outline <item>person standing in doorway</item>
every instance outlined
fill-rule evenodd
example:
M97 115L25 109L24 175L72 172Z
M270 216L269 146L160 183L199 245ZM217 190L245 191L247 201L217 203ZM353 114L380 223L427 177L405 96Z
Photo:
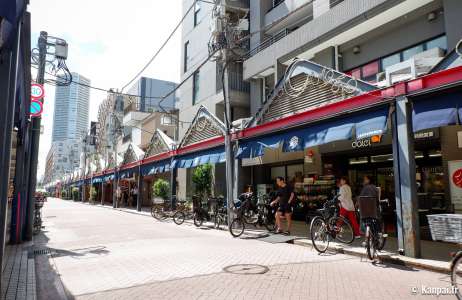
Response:
M340 181L339 196L338 198L340 202L340 215L349 220L353 228L354 234L356 238L360 238L360 232L359 225L356 218L354 203L353 204L351 188L348 183L348 179L345 177L341 177Z
M295 199L295 195L293 191L285 181L284 177L277 177L276 180L277 188L278 186L277 196L275 200L271 202L271 206L275 206L278 205L278 208L275 214L275 218L277 227L276 233L283 233L290 235L290 233L292 222L292 207L294 203ZM287 221L287 231L283 232L282 227L281 220L284 216Z
M373 184L370 176L369 175L365 175L363 178L363 187L361 191L360 196L374 197L378 198L378 193L377 187ZM378 201L380 199L377 199L377 200Z

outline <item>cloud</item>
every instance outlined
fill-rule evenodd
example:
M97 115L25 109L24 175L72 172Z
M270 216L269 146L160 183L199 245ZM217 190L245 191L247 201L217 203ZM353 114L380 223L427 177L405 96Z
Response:
M61 0L41 0L32 2L29 6L32 22L32 42L33 48L41 30L47 31L49 35L65 39L69 45L69 50L67 64L70 70L81 74L89 78L94 86L105 88L120 88L128 82L142 67L161 45L181 18L181 0L158 1L150 0L136 0L132 1L118 0L83 0L79 1ZM180 74L181 30L179 30L161 54L145 72L144 76L179 82ZM45 132L41 137L38 175L44 174L46 155L51 144L54 100L54 87L46 86L46 96L42 121ZM103 92L92 90L90 101L90 120L96 120L98 107L107 94Z

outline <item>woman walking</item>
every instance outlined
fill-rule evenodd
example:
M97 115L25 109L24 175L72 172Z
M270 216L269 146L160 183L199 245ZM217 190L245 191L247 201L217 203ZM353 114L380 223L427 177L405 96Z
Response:
M352 194L350 186L348 184L348 179L345 177L341 177L340 182L339 198L340 204L340 215L348 219L353 227L354 234L356 238L360 238L360 232L358 223L356 217L354 204L352 198Z

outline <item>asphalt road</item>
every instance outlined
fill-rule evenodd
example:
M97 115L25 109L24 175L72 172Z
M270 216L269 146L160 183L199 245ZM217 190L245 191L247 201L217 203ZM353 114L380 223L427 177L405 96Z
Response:
M273 244L251 239L234 239L226 230L200 229L190 225L178 226L170 222L157 222L150 217L84 204L50 198L43 209L44 227L43 233L35 239L36 247L49 250L52 255L40 255L36 256L38 291L39 299L243 299L432 299L435 293L449 287L449 277L442 274L388 264L373 264L366 260L346 255L329 253L321 256L310 248L289 244ZM452 296L440 296L439 299L456 299Z

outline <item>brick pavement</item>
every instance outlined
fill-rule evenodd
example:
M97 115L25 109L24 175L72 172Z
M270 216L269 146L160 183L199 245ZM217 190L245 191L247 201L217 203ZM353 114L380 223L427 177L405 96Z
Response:
M39 246L52 248L55 254L49 258L54 266L67 293L78 299L259 299L263 298L312 299L430 299L430 296L412 295L411 288L423 285L433 287L449 287L448 276L436 273L391 265L374 265L357 257L339 254L320 255L305 247L287 244L273 244L252 240L233 239L227 231L197 229L191 226L178 226L172 223L157 222L148 217L61 200L50 199L44 210L45 232L36 242ZM225 267L238 264L254 264L267 266L269 270L266 274L253 275L233 274L222 271Z

